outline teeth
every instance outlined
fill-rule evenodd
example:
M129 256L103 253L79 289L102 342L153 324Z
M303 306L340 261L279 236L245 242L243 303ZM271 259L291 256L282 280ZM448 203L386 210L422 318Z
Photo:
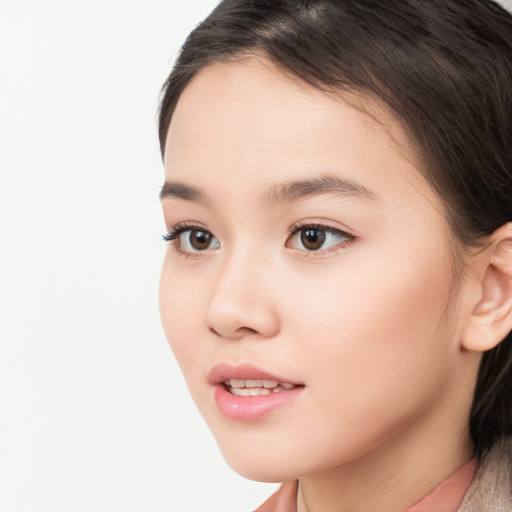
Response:
M250 396L250 390L246 388L230 388L229 390L232 394L240 396Z
M263 385L263 384L262 380L245 379L245 387L253 388L256 387L262 387Z
M250 391L251 396L266 395L271 394L271 391L267 389L263 388L252 388Z
M224 382L228 388L229 392L235 395L242 396L251 396L266 395L292 389L297 386L289 383L280 383L274 380L256 379L226 379Z
M240 396L251 396L266 395L271 394L271 391L267 389L263 388L230 388L229 390L232 394Z

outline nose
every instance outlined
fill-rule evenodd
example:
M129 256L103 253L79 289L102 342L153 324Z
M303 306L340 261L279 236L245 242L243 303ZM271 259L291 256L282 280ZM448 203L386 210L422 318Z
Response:
M260 259L241 254L230 258L225 262L220 270L205 312L205 322L208 329L220 337L231 339L239 339L245 336L255 336L265 338L271 338L279 332L279 318L273 291L278 284L272 282L272 277L268 267Z

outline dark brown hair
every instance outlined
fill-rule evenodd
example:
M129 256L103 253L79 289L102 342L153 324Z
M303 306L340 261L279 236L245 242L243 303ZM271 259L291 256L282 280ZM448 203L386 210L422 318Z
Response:
M188 36L174 67L163 88L159 119L159 133L162 155L171 118L181 93L197 72L213 61L235 60L252 55L266 56L284 70L322 90L355 92L377 99L388 107L404 128L421 161L421 171L443 201L453 233L463 248L475 247L496 230L512 220L512 15L490 0L225 0ZM483 355L471 413L470 430L478 454L481 458L496 439L512 435L512 332L497 347Z

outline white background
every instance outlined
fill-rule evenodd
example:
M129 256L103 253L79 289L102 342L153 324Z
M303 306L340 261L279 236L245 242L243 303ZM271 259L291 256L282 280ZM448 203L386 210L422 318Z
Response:
M0 511L249 511L258 506L276 487L247 481L235 474L221 458L213 439L193 405L161 329L157 305L157 286L164 245L160 237L163 230L158 195L163 178L156 133L157 96L179 47L188 32L215 6L215 0L115 1L0 0L0 485Z

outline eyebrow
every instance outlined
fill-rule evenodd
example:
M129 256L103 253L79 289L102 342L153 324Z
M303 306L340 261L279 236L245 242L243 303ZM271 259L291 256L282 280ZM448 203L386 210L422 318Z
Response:
M168 197L172 197L188 201L197 202L205 205L209 203L208 197L203 192L196 188L179 182L170 182L166 181L162 187L159 196L161 200Z
M302 198L313 197L324 195L334 195L344 197L353 197L368 200L373 200L377 199L377 195L372 191L361 184L349 179L327 174L303 180L294 180L273 186L267 193L265 198L267 203L274 204L284 202L293 202Z
M303 198L314 197L324 195L333 195L345 197L353 197L368 200L373 200L377 199L377 195L372 191L361 184L349 179L331 175L325 174L320 176L301 180L296 180L274 185L267 191L264 197L264 201L269 204L273 205L284 202L293 202ZM196 202L205 205L209 205L210 201L207 195L199 189L183 183L166 181L163 186L160 192L160 199L172 197L187 201Z

